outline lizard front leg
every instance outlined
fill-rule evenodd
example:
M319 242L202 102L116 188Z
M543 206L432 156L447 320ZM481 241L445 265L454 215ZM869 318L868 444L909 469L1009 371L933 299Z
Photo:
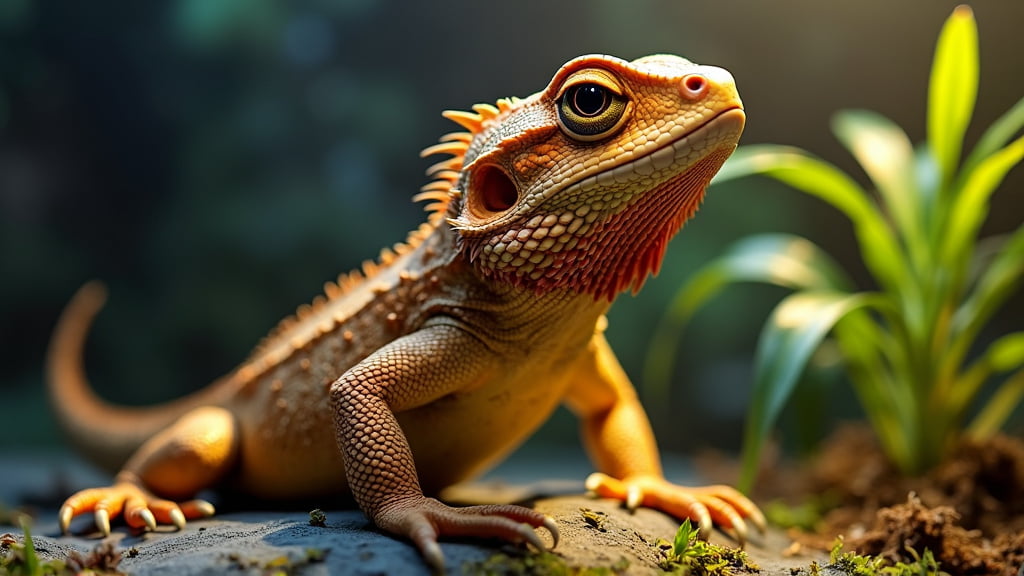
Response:
M545 548L533 528L545 526L557 542L557 531L552 521L536 511L518 506L480 506L453 508L423 495L409 444L394 414L425 405L452 393L484 384L500 365L495 355L474 336L454 326L436 324L395 340L353 367L331 386L330 399L335 418L337 439L344 457L347 480L356 501L367 516L381 529L412 539L428 562L437 569L443 568L443 556L437 541L440 536L495 538L516 542L528 542L541 549Z
M82 490L66 500L59 513L61 529L66 532L73 516L92 511L97 527L105 535L110 533L110 520L122 516L130 527L155 529L158 524L170 524L182 529L186 520L213 515L214 511L212 504L202 500L185 500L216 484L235 463L237 452L237 438L233 416L225 409L214 407L201 407L188 412L173 424L148 440L135 452L115 478L114 486Z
M690 518L699 525L701 535L707 538L713 523L733 532L739 542L744 543L747 533L746 519L763 531L765 520L759 509L741 493L729 486L685 487L672 484L663 478L657 447L646 415L627 376L616 359L603 334L597 333L575 366L574 379L566 399L567 405L582 418L582 437L599 472L591 475L586 482L587 489L601 496L623 500L630 510L641 505L661 510L678 518Z

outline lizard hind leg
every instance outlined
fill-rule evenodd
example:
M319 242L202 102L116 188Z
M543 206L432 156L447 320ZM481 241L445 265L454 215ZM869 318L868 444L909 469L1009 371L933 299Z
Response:
M202 500L187 500L200 491L214 486L236 464L238 449L238 438L234 417L225 408L201 407L191 411L144 443L119 472L112 486L83 490L67 499L61 509L59 518L62 531L66 531L73 517L84 513L93 512L98 529L105 535L110 532L110 520L121 516L130 527L155 529L159 523L182 528L187 520L209 516L214 512L213 506Z

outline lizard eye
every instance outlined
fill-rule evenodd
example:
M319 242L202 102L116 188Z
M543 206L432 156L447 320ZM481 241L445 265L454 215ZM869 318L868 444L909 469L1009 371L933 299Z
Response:
M600 139L610 134L621 125L627 106L627 100L621 95L602 85L592 82L585 82L570 86L561 96L558 108L558 121L563 130L568 136L581 141L592 141Z

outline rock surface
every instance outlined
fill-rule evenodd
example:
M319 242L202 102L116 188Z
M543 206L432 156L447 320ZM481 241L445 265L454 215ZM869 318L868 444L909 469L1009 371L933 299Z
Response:
M357 510L328 510L325 527L310 526L308 510L228 512L206 520L193 522L180 532L164 528L152 533L133 533L121 525L109 539L125 556L118 568L137 576L164 574L268 574L278 567L292 574L351 574L355 575L430 574L412 545L377 531ZM532 505L555 519L562 536L552 561L564 560L568 566L614 568L625 574L658 574L660 555L655 543L658 538L671 540L679 523L653 510L625 511L615 502L581 496L579 482L542 483L529 486L491 482L468 485L454 490L447 496L464 502L517 500L529 493L549 493L569 490L577 493L537 499ZM67 489L57 484L86 485L98 483L83 467L65 462L56 467L68 470L70 481L57 481L54 461L0 458L0 467L4 472L0 485L0 502L24 504L39 495ZM59 537L55 506L45 502L35 512L34 534L37 549L44 558L64 558L73 550L89 553L99 542L87 517L73 522L73 536ZM443 542L448 574L478 574L482 566L501 561L502 553L514 559L526 554L526 549L497 542ZM762 566L762 574L788 575L791 567L807 565L813 557L784 558L781 553L790 542L776 531L746 547L753 560ZM0 524L0 533L10 532L20 536L20 530ZM723 544L730 540L718 533L711 540Z

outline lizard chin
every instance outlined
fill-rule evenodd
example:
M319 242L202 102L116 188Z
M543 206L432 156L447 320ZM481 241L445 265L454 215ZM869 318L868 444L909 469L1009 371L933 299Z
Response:
M476 267L484 276L541 294L559 291L590 295L596 300L611 301L624 290L639 291L647 277L659 271L669 241L700 206L708 183L735 148L730 144L709 154L684 172L669 179L608 214L589 208L585 202L577 209L519 222L507 228L503 234L480 238L463 238L463 247Z

